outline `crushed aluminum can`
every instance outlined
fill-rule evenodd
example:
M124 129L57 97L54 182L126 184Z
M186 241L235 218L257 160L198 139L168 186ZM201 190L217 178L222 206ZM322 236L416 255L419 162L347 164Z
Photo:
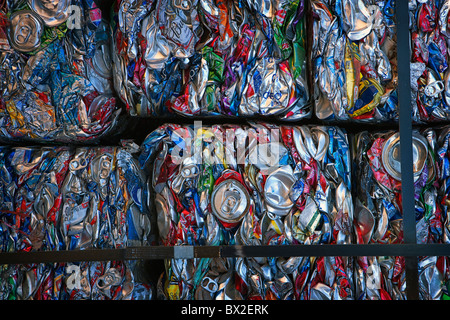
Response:
M382 153L382 159L383 165L385 169L391 177L397 180L401 180L401 170L400 147L400 137L399 133L395 133L385 141L383 146ZM428 153L427 142L420 134L416 133L413 136L413 169L414 179L417 180L422 172L424 168L427 159Z
M332 2L316 0L311 2L311 8L313 15L312 71L315 107L315 114L319 119L329 121L333 120L370 121L394 121L398 119L397 82L396 29L394 11L395 4L393 0L379 1L357 1L347 0Z
M276 170L268 176L264 185L264 196L266 203L267 211L273 214L282 216L287 215L294 204L292 202L290 198L290 192L295 181L292 168L289 166L283 166Z
M311 116L310 90L307 59L307 20L305 0L257 2L252 1L224 2L214 0L200 1L171 1L167 0L147 1L119 0L116 4L113 18L115 22L113 59L114 63L114 84L119 96L125 104L130 115L139 117L160 116L206 116L211 115L234 116L273 116L280 119L299 119Z
M139 280L142 269L136 261L129 261L86 262L68 263L11 265L3 265L0 270L0 300L108 300L139 300L143 298L149 300L153 298L153 283L143 282Z
M212 212L222 224L226 228L232 228L247 214L250 207L250 197L246 187L237 179L233 176L237 176L238 179L240 175L236 172L232 172L225 170L222 175L215 183L213 191L211 194L211 202Z
M69 142L94 141L114 132L121 113L121 109L113 92L112 71L112 59L110 54L112 34L111 26L102 18L101 11L93 0L84 1L72 0L56 1L31 0L19 2L9 2L1 8L0 17L7 17L6 22L0 23L0 38L7 34L7 43L0 43L0 121L1 127L0 140L5 141Z
M151 239L151 224L146 202L146 195L145 177L132 155L120 147L80 147L74 150L68 147L49 147L3 147L1 154L2 171L1 206L1 252L69 250L91 248L119 248L148 244Z
M13 13L10 17L11 25L9 29L9 41L12 47L17 50L21 52L29 52L34 50L38 48L41 42L41 37L44 30L43 22L40 16L33 12L29 10L24 10Z
M32 10L36 12L43 20L47 26L52 27L58 26L66 21L71 13L70 8L70 1L68 0L59 1L33 0L29 0L28 2Z

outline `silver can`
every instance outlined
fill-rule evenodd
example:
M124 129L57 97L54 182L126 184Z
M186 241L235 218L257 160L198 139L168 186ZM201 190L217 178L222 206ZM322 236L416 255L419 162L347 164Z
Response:
M382 158L383 166L389 175L393 178L399 181L401 180L401 168L400 145L400 134L396 131L389 139L385 141L382 151ZM413 144L413 170L415 182L418 179L425 165L427 159L428 153L427 143L425 139L420 135L416 132L413 132L412 140Z
M10 25L8 34L10 45L15 49L22 52L28 52L32 51L36 49L40 46L41 42L41 36L43 32L43 21L37 14L32 11L28 10L21 10L23 11L18 11L12 14L10 18Z
M218 219L226 229L232 229L238 224L249 210L250 206L250 197L246 188L238 181L234 179L226 179L216 185L211 195L211 202L212 212Z
M267 211L273 214L280 216L284 216L288 214L293 206L294 205L290 198L290 194L291 188L295 181L292 168L288 165L286 165L279 168L268 176L264 186L264 197Z
M45 24L50 27L54 27L59 25L63 23L68 19L70 14L72 13L70 9L70 0L28 0L29 5L31 9L41 17Z

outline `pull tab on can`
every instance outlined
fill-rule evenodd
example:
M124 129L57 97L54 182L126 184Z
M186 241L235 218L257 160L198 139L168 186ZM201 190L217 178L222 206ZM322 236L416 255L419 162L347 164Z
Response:
M32 11L28 10L21 10L23 11L18 11L12 14L10 18L9 36L9 40L12 47L17 50L23 52L29 52L34 50L40 46L41 42L41 36L43 32L43 21L37 14Z
M434 82L429 84L425 87L424 91L427 96L434 97L438 96L441 92L445 89L444 84L442 81L436 81Z
M238 224L249 210L250 206L250 198L249 193L243 184L235 178L231 177L229 178L225 178L216 185L211 195L211 204L213 213L226 229L232 229ZM231 171L226 169L225 173Z

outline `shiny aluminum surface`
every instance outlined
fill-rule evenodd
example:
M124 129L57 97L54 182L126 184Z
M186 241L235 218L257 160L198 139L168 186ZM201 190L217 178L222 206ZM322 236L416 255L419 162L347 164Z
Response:
M250 200L248 192L245 188L239 181L232 179L226 179L214 187L214 189L211 195L211 199L212 213L221 221L229 223L236 223L240 221L249 210Z
M27 52L32 51L39 47L41 40L41 36L43 32L43 22L39 15L29 10L23 10L15 12L11 15L10 20L9 34L8 34L11 46L15 49L22 52Z
M382 158L384 167L391 177L397 180L401 180L401 169L400 146L400 137L399 133L394 133L384 144L382 154ZM417 180L425 165L426 160L428 152L426 142L420 135L414 133L413 138L413 168L414 176L415 180Z

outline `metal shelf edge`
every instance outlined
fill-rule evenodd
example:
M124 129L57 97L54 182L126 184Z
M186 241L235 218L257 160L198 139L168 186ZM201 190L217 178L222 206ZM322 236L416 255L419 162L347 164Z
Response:
M0 264L54 263L85 261L143 260L183 259L200 258L211 258L222 257L226 258L241 257L280 257L303 256L403 256L408 257L431 256L450 256L450 245L444 244L369 244L365 245L355 244L326 244L322 245L289 245L267 246L243 246L239 245L221 246L194 246L172 247L155 246L141 247L129 247L121 249L96 249L64 251L21 252L7 253L0 253Z

